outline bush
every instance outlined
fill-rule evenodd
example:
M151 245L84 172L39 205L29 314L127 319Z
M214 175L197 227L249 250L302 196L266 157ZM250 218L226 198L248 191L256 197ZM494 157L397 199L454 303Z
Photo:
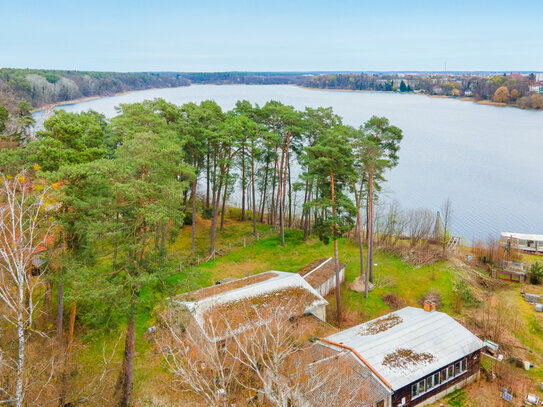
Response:
M192 211L188 211L184 213L183 224L183 225L187 226L192 225Z
M402 298L394 294L390 293L388 294L383 296L382 299L391 309L397 309L402 308L406 305L406 301Z
M209 207L204 207L202 210L202 218L205 219L211 219L213 215L213 207L211 206Z
M530 270L530 283L534 285L539 285L541 282L543 278L543 265L536 261L535 263L531 265Z
M465 281L461 280L455 282L453 286L452 305L453 312L460 313L465 305L469 307L477 304L477 301L474 297Z

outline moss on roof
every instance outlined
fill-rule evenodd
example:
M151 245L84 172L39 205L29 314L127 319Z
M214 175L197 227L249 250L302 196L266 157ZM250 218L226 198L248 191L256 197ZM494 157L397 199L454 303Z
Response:
M323 283L327 281L335 275L335 262L333 258L322 258L317 260L316 260L300 269L298 273L314 288L320 287ZM339 262L339 270L345 268L345 264Z
M416 366L422 364L432 363L435 358L432 354L428 353L417 353L410 349L400 348L393 352L386 355L383 360L382 364L391 368L402 368L407 369L413 366Z
M205 325L205 329L209 335L217 337L223 336L230 331L237 331L238 329L248 327L271 320L279 312L287 312L291 316L301 316L312 303L321 299L303 287L290 287L266 292L261 294L219 304L213 306L206 310L202 317Z
M192 292L181 294L172 298L173 299L181 301L197 301L220 294L231 291L268 280L277 276L277 272L269 271L267 272L258 274L244 278L200 289Z
M386 316L369 322L363 325L358 334L362 336L375 335L385 331L403 322L403 319L398 315L394 314L390 314Z

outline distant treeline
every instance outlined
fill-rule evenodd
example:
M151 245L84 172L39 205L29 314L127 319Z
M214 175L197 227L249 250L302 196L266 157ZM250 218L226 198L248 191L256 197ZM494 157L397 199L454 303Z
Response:
M271 72L217 72L213 73L183 73L179 75L189 80L191 83L200 84L212 83L217 84L291 84L301 84L308 80L308 75L299 73Z
M161 73L144 72L139 73L96 72L2 68L0 72L0 106L4 106L11 112L15 112L20 101L26 101L36 108L51 104L87 97L112 95L120 92L156 88L187 86L191 83L200 84L300 84L307 80L307 76L299 73L249 72L186 73L165 72Z
M4 106L11 111L15 110L19 102L23 100L29 102L34 107L40 107L52 103L57 103L87 97L104 96L127 91L180 86L189 86L189 80L175 73L127 73L71 71L1 68L0 73L0 106Z

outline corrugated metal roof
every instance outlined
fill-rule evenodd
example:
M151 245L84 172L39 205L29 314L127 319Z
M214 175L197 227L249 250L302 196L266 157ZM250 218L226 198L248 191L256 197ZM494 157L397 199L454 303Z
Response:
M543 241L543 235L535 234L527 234L517 233L501 232L501 236L505 238L510 238L522 240L528 240Z
M194 301L172 298L171 301L187 308L192 314L195 320L210 340L216 341L226 338L218 332L209 332L209 325L208 316L212 315L216 319L221 317L227 319L230 327L229 334L238 334L249 328L265 321L251 321L256 324L248 324L247 318L233 319L242 307L236 307L245 303L247 307L252 307L250 299L263 298L262 303L258 305L265 308L267 302L272 306L278 306L274 300L282 301L280 294L286 290L295 289L300 295L296 298L286 298L284 306L292 310L294 317L295 310L291 301L305 301L298 306L303 310L300 314L313 312L316 308L329 304L313 287L298 274L278 271L270 271L246 278L250 284L239 287L231 284L235 289L215 293L206 293L206 297ZM261 281L254 277L262 274L273 275ZM181 297L190 297L190 293ZM257 281L250 285L251 280ZM219 313L224 315L217 315Z
M444 313L435 311L428 312L418 308L407 307L379 318L337 333L326 338L331 341L346 345L356 350L391 386L393 390L397 390L483 347L483 342L451 317ZM429 354L433 358L421 358L420 362L393 365L384 362L387 355L393 354L399 350L409 350L417 354Z

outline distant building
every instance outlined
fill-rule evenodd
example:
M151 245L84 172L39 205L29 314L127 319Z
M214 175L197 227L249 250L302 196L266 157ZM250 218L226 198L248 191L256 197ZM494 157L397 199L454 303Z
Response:
M541 85L537 84L535 85L530 85L529 89L531 93L532 92L539 93L543 93L543 86Z
M441 86L435 85L432 89L433 94L437 94L436 95L444 93L443 92L443 90Z
M502 232L499 241L500 245L509 249L509 248L521 250L528 252L543 253L543 235Z
M376 406L410 407L427 405L477 379L479 374L480 366L481 350L484 346L483 342L451 317L444 313L435 311L433 303L427 302L424 309L407 307L381 317L321 339L319 343L339 353L351 352L358 362L368 368L383 387L383 391L388 390L391 397Z
M464 96L468 96L469 97L473 96L473 94L472 90L467 89L467 90L464 91Z

